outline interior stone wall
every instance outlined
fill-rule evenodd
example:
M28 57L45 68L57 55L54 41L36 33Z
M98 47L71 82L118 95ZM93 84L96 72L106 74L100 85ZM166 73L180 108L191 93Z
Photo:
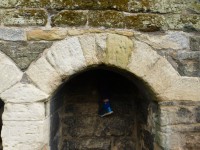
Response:
M95 65L103 64L125 70L144 82L151 90L158 103L158 107L151 103L148 113L147 124L142 126L141 137L141 145L151 145L144 140L149 138L152 132L155 140L154 148L171 150L182 149L199 149L199 105L200 97L199 93L200 86L199 81L200 71L200 23L199 12L200 4L198 0L136 0L46 0L42 1L24 0L0 0L0 97L5 104L2 117L3 123L1 136L4 150L42 150L50 149L50 127L51 115L50 110L59 108L59 103L52 107L50 103L54 94L68 78L78 72Z

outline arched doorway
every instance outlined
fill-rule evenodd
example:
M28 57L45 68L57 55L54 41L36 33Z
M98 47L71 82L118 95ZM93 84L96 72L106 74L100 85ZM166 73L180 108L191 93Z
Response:
M145 83L126 71L117 68L102 65L88 69L74 75L63 84L52 98L50 106L51 118L51 123L50 132L51 138L50 142L51 150L71 150L78 149L82 150L87 149L118 150L127 149L125 150L144 149L154 149L155 136L154 123L156 118L157 108L157 104L154 100L154 97L151 90ZM99 86L104 85L109 95L110 102L114 113L109 116L101 118L98 114L98 101L101 96L99 92Z

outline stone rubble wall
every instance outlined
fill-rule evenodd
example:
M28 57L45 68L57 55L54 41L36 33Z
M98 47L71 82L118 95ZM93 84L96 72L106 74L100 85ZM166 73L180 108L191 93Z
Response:
M4 150L39 150L43 147L48 149L49 135L49 107L50 99L55 90L62 84L65 79L71 75L92 65L103 63L116 66L124 69L134 74L145 81L152 89L160 101L174 101L173 106L161 106L161 115L165 116L159 125L158 140L159 146L168 149L175 150L178 142L179 148L186 149L199 148L199 104L200 74L200 4L198 0L143 0L139 1L129 0L98 0L94 1L86 0L61 0L45 0L41 1L25 0L0 0L0 7L0 97L5 103L5 110L3 114L3 125L2 134ZM176 101L189 101L188 103L180 104ZM170 123L166 125L161 124L170 119ZM181 112L177 118L176 114L176 110ZM176 139L176 144L171 140ZM184 115L186 118L182 117L182 110ZM167 130L166 134L163 133Z

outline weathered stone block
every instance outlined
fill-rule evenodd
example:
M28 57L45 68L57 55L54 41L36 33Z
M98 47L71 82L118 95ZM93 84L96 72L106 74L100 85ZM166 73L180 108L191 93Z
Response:
M190 43L188 38L186 34L185 33L181 31L182 32L172 31L174 32L168 31L163 34L159 33L159 34L152 33L144 34L139 34L137 35L137 39L146 43L150 45L155 49L158 50L162 50L162 49L166 51L168 49L177 49L177 50L181 49L186 49L188 50L190 46L189 43Z
M109 116L111 117L103 118L97 118L96 126L95 131L95 135L98 136L129 136L133 134L133 128L135 123L134 122L134 118L131 118L123 116Z
M84 56L85 56L87 63L88 64L98 63L99 61L97 57L97 53L96 42L95 35L89 35L84 36L80 36L79 39L82 46Z
M192 60L196 61L194 60L199 61L200 55L200 51L191 51L193 52L189 51L190 52L186 51L178 51L177 54L177 59L180 60Z
M196 122L199 123L200 123L200 106L197 106L195 110L196 112Z
M200 12L200 5L199 1L195 0L184 0L186 1L178 0L149 0L149 3L150 11L154 12L163 13L180 13L186 11L198 13Z
M50 5L50 0L38 0L40 1L36 0L32 1L34 0L17 0L17 3L13 6L20 8L18 7L23 8L41 8L46 7Z
M129 15L125 16L125 26L130 29L135 29L140 31L149 32L159 31L163 29L165 25L164 19L163 16L155 14L139 14L135 15Z
M48 62L44 56L40 58L35 62L33 63L32 64L26 72L28 76L39 88L47 93L51 93L61 84L61 80L60 76L57 72Z
M15 6L17 2L17 0L1 0L0 3L0 8L11 8Z
M22 148L23 146L28 147L28 150L32 150L31 149L27 144L28 143L37 149L40 147L40 148L44 145L43 141L44 141L43 121L4 121L4 125L3 126L2 131L3 147L8 150L11 149ZM38 143L34 145L30 143Z
M26 32L27 36L27 39L31 41L36 41L45 40L49 41L60 40L64 39L67 35L67 30L60 30L56 29L50 30L41 30L37 29L39 30L31 30Z
M64 78L67 76L71 75L74 72L84 68L86 65L86 63L81 46L78 38L77 37L73 37L54 43L54 44L49 50L47 53L47 58L51 64L62 76Z
M108 138L92 138L94 139L88 138L81 138L80 140L80 137L77 141L77 139L71 140L73 139L66 140L64 141L65 145L64 143L62 150L68 150L66 149L74 150L72 149L83 150L93 149L104 150L108 150L110 148L111 144L111 140Z
M0 37L1 40L18 41L25 41L26 39L25 31L21 29L4 28L0 28L0 34L1 32Z
M19 68L23 70L27 69L31 62L35 60L39 55L41 53L47 48L49 48L52 44L53 43L45 42L32 42L34 43L28 42L0 42L0 50L3 52L13 60Z
M195 150L200 149L200 132L191 132L184 134L185 141L184 148L184 149L189 150Z
M129 2L129 11L132 12L145 12L149 11L150 7L150 1L148 0L142 0L138 1L132 0L130 1Z
M180 79L179 77L176 81L175 80L173 85L166 90L164 90L166 91L158 96L167 101L168 100L182 100L199 101L200 99L200 93L195 91L197 90L195 89L200 89L199 79L198 78L182 77Z
M29 9L20 9L16 10L9 10L4 13L4 15L3 22L5 26L45 26L47 22L47 15L45 11L43 10L33 9L35 10Z
M84 104L82 103L70 103L66 104L65 109L66 114L69 115L86 115L97 114L98 112L97 113L98 109L98 104L95 102L91 103L93 102L84 102Z
M114 34L109 34L107 40L106 62L109 64L113 64L118 66L124 68L128 65L129 57L131 56L131 52L132 52L134 45L133 47L133 42L129 39L127 37Z
M6 55L1 52L0 53L0 71L1 69L0 76L0 93L1 93L9 88L13 85L20 81L22 77L23 74L11 60Z
M150 46L142 42L134 40L134 47L131 56L130 61L129 59L128 69L135 74L140 77L142 77L148 74L148 73L151 69L154 64L161 58ZM138 67L139 66L141 67Z
M45 117L45 110L44 103L40 103L26 104L18 104L6 103L4 107L3 120L10 121L21 121L38 120L43 120Z
M64 127L63 131L63 135L67 137L84 137L93 136L95 131L97 117L93 117L83 116L77 117L73 116L71 117L66 117L64 118L64 122L66 126L67 127Z
M178 70L180 74L180 75L184 76L193 77L199 77L200 73L199 66L199 61L192 60L188 59L189 60L185 59L187 60L178 60L178 65L179 63L177 70L178 68Z
M129 0L111 0L110 3L110 8L113 9L123 11L128 11L128 6Z
M30 103L38 101L43 101L48 98L48 95L43 92L34 86L30 84L25 84L19 83L15 85L11 88L2 93L1 96L6 102L17 103L28 103L26 102ZM11 93L13 94L10 94Z
M101 27L112 28L123 28L124 26L124 16L122 12L112 11L89 11L88 22L90 27L91 26L95 27L99 27L103 26Z
M168 27L168 29L175 30L173 29L177 30L181 30L189 28L193 28L196 31L200 30L200 15L196 14L174 14L172 15L165 15L165 20Z
M61 27L66 26L82 26L86 25L87 19L87 12L83 11L64 11L60 13L59 13L51 18L51 25L54 26L63 26Z
M116 136L115 139L114 137L112 141L111 148L113 150L123 150L121 149L126 150L135 150L136 148L136 146L134 142L133 141L133 137L125 137L121 138L119 137L117 138Z
M179 107L161 107L160 110L161 108L160 112L159 123L161 126L172 125L185 124L189 124L196 123L196 117L194 109L195 108L191 106L189 107L185 106L181 106Z
M200 36L194 36L190 37L190 49L193 51L200 51Z
M51 8L58 9L58 10L63 9L71 9L76 10L74 9L81 10L102 10L111 9L124 11L128 11L128 0L109 0L111 1L105 0L81 0L63 1L53 0L50 5Z

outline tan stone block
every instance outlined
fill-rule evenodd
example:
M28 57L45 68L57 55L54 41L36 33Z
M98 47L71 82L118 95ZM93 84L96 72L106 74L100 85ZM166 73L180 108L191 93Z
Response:
M180 77L176 80L174 80L173 84L169 87L162 93L158 96L164 100L187 100L196 101L200 101L200 82L199 78L185 77Z
M133 42L128 38L124 36L122 36L115 34L109 34L107 40L107 45L106 58L106 62L109 64L121 67L122 68L126 68L128 64L129 58L133 49Z
M13 85L17 83L21 79L23 74L17 67L13 62L11 59L1 52L0 53L0 80L1 78L0 83L0 93L8 89L9 88Z
M95 35L83 35L85 36L80 36L79 39L81 44L82 50L83 48L83 53L85 57L87 64L91 65L94 64L98 64L99 61L98 61L96 48L96 44Z
M43 101L47 99L48 97L48 95L40 90L34 86L30 84L26 84L18 83L11 88L7 90L0 95L2 99L3 99L7 102L18 103L26 103L26 102L30 103L38 101Z
M151 69L156 62L161 58L151 47L144 43L136 40L133 40L134 46L128 66L128 70L137 76L141 78L143 78Z
M48 62L43 55L41 58L40 58L35 62L31 64L31 65L26 72L29 77L41 90L46 92L48 94L53 92L61 83L61 78L59 74L57 72Z
M166 32L163 34L150 34L152 33L146 34L140 34L142 33L137 34L136 38L148 44L153 47L153 48L157 50L164 49L178 49L176 50L183 49L189 49L189 39L185 33L181 31L177 32L178 31L168 31L170 32Z
M145 80L157 95L158 94L165 92L166 89L173 85L176 80L178 80L178 79L180 75L178 73L165 58L160 58L152 67L146 74L143 78L143 80ZM161 100L166 100L164 99L158 99Z
M44 30L36 29L38 30L33 30L27 31L27 39L30 40L38 41L41 40L45 40L49 41L58 40L64 39L67 35L67 30L56 29L50 30Z

